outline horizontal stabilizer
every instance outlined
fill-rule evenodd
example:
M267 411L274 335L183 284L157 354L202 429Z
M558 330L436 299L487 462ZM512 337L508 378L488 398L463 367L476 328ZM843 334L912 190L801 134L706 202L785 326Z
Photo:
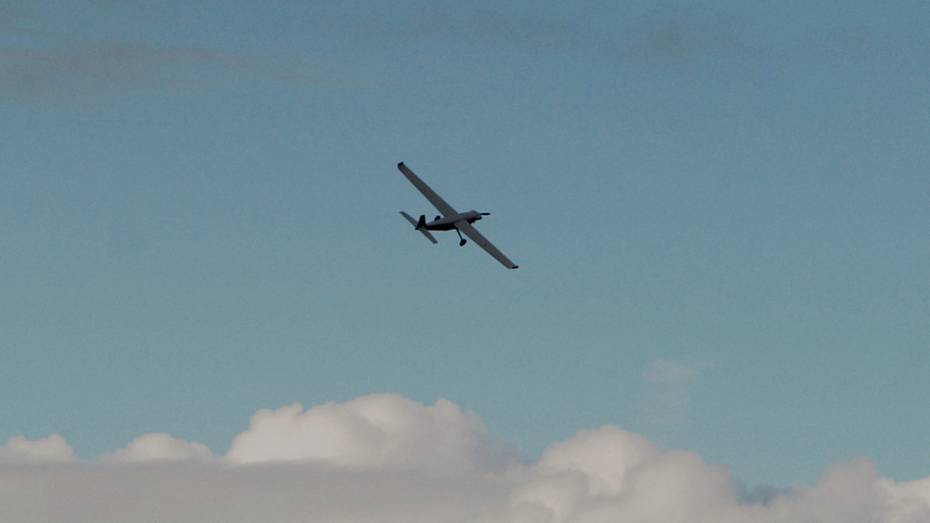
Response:
M400 214L409 222L421 233L430 241L434 244L438 243L434 236L425 228L420 228L417 221L411 216L404 211L400 211Z

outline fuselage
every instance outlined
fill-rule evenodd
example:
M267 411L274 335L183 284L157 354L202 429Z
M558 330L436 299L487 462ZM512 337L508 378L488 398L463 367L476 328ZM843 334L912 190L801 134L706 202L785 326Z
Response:
M465 212L443 217L438 217L432 221L426 223L424 228L428 230L447 231L456 229L455 223L464 220L471 224L481 219L481 214L475 210Z

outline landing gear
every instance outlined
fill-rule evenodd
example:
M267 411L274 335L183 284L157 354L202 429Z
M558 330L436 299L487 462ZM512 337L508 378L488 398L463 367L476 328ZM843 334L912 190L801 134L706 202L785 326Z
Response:
M459 245L460 247L465 245L468 242L462 237L461 233L457 227L456 229L455 229L460 239Z

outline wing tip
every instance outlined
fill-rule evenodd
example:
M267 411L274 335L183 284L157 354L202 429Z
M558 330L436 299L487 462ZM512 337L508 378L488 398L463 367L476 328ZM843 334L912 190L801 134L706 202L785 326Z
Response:
M398 169L403 168L405 166L403 161L402 161L398 163L397 166Z
M513 266L509 268L511 269L517 269L520 267L517 265L513 265Z

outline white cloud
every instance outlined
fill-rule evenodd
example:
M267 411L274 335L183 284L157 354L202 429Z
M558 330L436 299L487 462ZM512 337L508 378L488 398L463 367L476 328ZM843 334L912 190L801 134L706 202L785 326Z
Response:
M627 485L629 472L660 452L656 446L641 436L613 427L607 426L599 429L579 432L573 439L551 445L542 455L537 465L541 471L577 471L585 474L590 492L597 494L622 491Z
M528 510L538 514L548 513L548 521L599 521L604 520L674 522L696 521L697 517L719 505L736 505L735 491L725 468L705 464L697 454L679 451L663 451L642 437L614 427L604 427L591 431L582 431L570 440L552 445L534 467L534 473L511 497L506 520Z
M412 466L423 467L484 468L505 456L488 436L480 419L476 414L462 411L457 405L442 399L431 406L426 406L397 395L382 394L365 396L341 404L331 403L305 409L298 403L272 410L262 410L253 415L248 430L235 438L225 459L235 463L250 463L289 460L310 460L355 467Z
M165 433L149 433L136 438L124 448L105 455L101 459L128 462L179 461L197 460L209 460L214 456L207 446L201 443L182 440Z
M415 522L456 521L482 523L526 522L741 523L925 523L930 520L930 478L902 484L881 476L867 460L840 464L828 471L815 485L771 492L764 502L750 501L723 466L707 463L696 453L663 449L640 436L612 426L586 430L565 441L552 444L535 463L519 463L494 444L478 417L445 400L428 406L394 395L376 395L304 409L299 404L256 412L247 431L236 437L226 458L213 460L207 447L163 434L146 434L102 461L28 464L8 461L0 465L0 521L14 523L39 521L62 522L268 522L362 521ZM42 440L10 439L1 455L27 448L41 456L71 457L70 448L59 435Z
M20 462L47 461L70 461L74 459L74 452L61 435L54 434L45 438L30 440L22 436L15 436L8 439L6 444L0 448L0 463L13 461Z

